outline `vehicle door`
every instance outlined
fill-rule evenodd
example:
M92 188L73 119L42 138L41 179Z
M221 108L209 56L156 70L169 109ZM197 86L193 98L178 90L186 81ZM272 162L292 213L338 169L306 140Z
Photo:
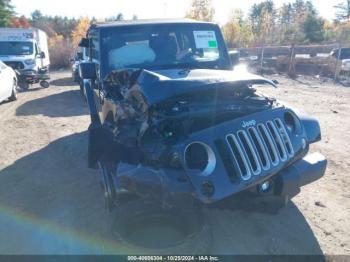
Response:
M91 52L89 55L91 55L91 59L96 65L97 70L97 74L99 77L100 69L100 51L99 38L97 33L93 33L90 35L92 43ZM98 83L99 80L93 85L94 98L96 106L96 108L100 116L101 121L102 119L102 108L104 101L105 94L102 88L102 83Z
M7 66L1 62L0 63L0 101L2 101L6 99L11 95L12 87L11 82L10 84L11 75Z
M37 68L43 68L43 59L44 59L41 55L41 50L39 50L37 43L34 43L34 47L35 59L34 57L37 66L39 67Z

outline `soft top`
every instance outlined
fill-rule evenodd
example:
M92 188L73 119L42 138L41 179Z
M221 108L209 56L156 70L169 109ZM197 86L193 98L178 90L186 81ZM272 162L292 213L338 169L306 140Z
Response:
M98 23L93 25L94 28L102 28L115 27L143 25L150 25L171 24L188 24L186 23L195 24L209 24L213 25L215 23L198 21L190 19L180 18L182 19L150 19L130 20L116 21L112 22L102 23Z

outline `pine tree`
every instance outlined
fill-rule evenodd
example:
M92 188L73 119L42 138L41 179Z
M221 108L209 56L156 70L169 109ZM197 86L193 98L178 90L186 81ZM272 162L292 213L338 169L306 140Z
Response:
M268 0L258 4L254 4L251 9L249 14L249 18L252 28L253 33L256 41L260 43L264 42L265 44L271 36L270 32L271 33L275 25L276 15L276 11L272 0Z
M293 10L292 5L293 4L289 3L287 4L283 4L280 10L279 11L277 21L277 37L276 41L281 44L286 43L284 42L289 42L291 38L291 35L293 35L293 31L291 27L293 16Z
M306 18L302 25L304 33L305 33L305 40L312 43L321 42L324 40L324 25L325 21L322 19L311 13L308 13Z
M124 20L124 16L123 13L119 13L116 17L115 19L116 21L120 21Z
M14 13L13 8L10 2L10 0L0 0L0 27L4 27L9 26L11 19Z

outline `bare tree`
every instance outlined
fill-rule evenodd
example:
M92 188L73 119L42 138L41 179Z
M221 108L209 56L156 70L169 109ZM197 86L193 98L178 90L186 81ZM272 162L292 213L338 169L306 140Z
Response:
M336 19L340 22L346 21L350 21L350 0L345 0L345 1L334 6L334 9L335 7L337 11L336 15Z
M215 11L213 7L212 6L212 1L210 0L192 0L192 3L190 11L187 13L186 17L189 18L202 21L212 21L214 17Z

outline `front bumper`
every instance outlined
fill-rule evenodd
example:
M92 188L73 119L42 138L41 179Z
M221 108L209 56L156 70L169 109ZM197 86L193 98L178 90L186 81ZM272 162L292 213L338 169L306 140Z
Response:
M276 178L276 187L274 190L274 194L276 195L288 197L290 199L295 196L300 192L300 188L319 179L323 177L326 171L327 164L327 160L322 154L318 153L308 155L282 171Z
M168 199L175 198L179 196L193 196L205 203L210 203L215 202L210 199L203 200L203 198L199 197L190 181L180 172L172 170L158 170L148 167L140 165L136 166L122 163L118 166L117 174L114 178L115 188L122 188L142 196L157 199ZM319 153L314 153L306 156L302 159L287 167L277 174L267 179L271 181L273 186L269 192L269 195L279 196L285 199L291 199L300 192L300 188L323 177L325 173L327 165L327 161L325 157ZM258 194L258 184L244 188ZM220 187L215 190L221 191ZM216 201L224 199L215 199Z
M46 80L50 79L48 69L43 69L39 70L17 70L18 74L18 78L22 81L30 84L34 83L38 83L40 81Z
M284 114L293 114L290 109L282 107L226 122L218 125L214 128L210 128L194 133L184 141L172 146L172 155L176 155L179 161L177 169L160 167L156 168L141 163L137 165L128 164L120 162L114 176L114 188L124 188L137 194L148 196L153 196L157 198L180 194L189 194L204 203L213 203L249 189L255 190L265 181L271 181L274 186L273 194L291 198L300 192L300 187L320 178L324 175L327 163L326 159L320 154L307 155L309 144L319 141L321 137L319 123L314 119L302 117L298 122L300 127L298 132L294 132L284 127ZM186 157L188 146L194 144L204 144L209 149L207 167L200 169L191 167L188 163Z

